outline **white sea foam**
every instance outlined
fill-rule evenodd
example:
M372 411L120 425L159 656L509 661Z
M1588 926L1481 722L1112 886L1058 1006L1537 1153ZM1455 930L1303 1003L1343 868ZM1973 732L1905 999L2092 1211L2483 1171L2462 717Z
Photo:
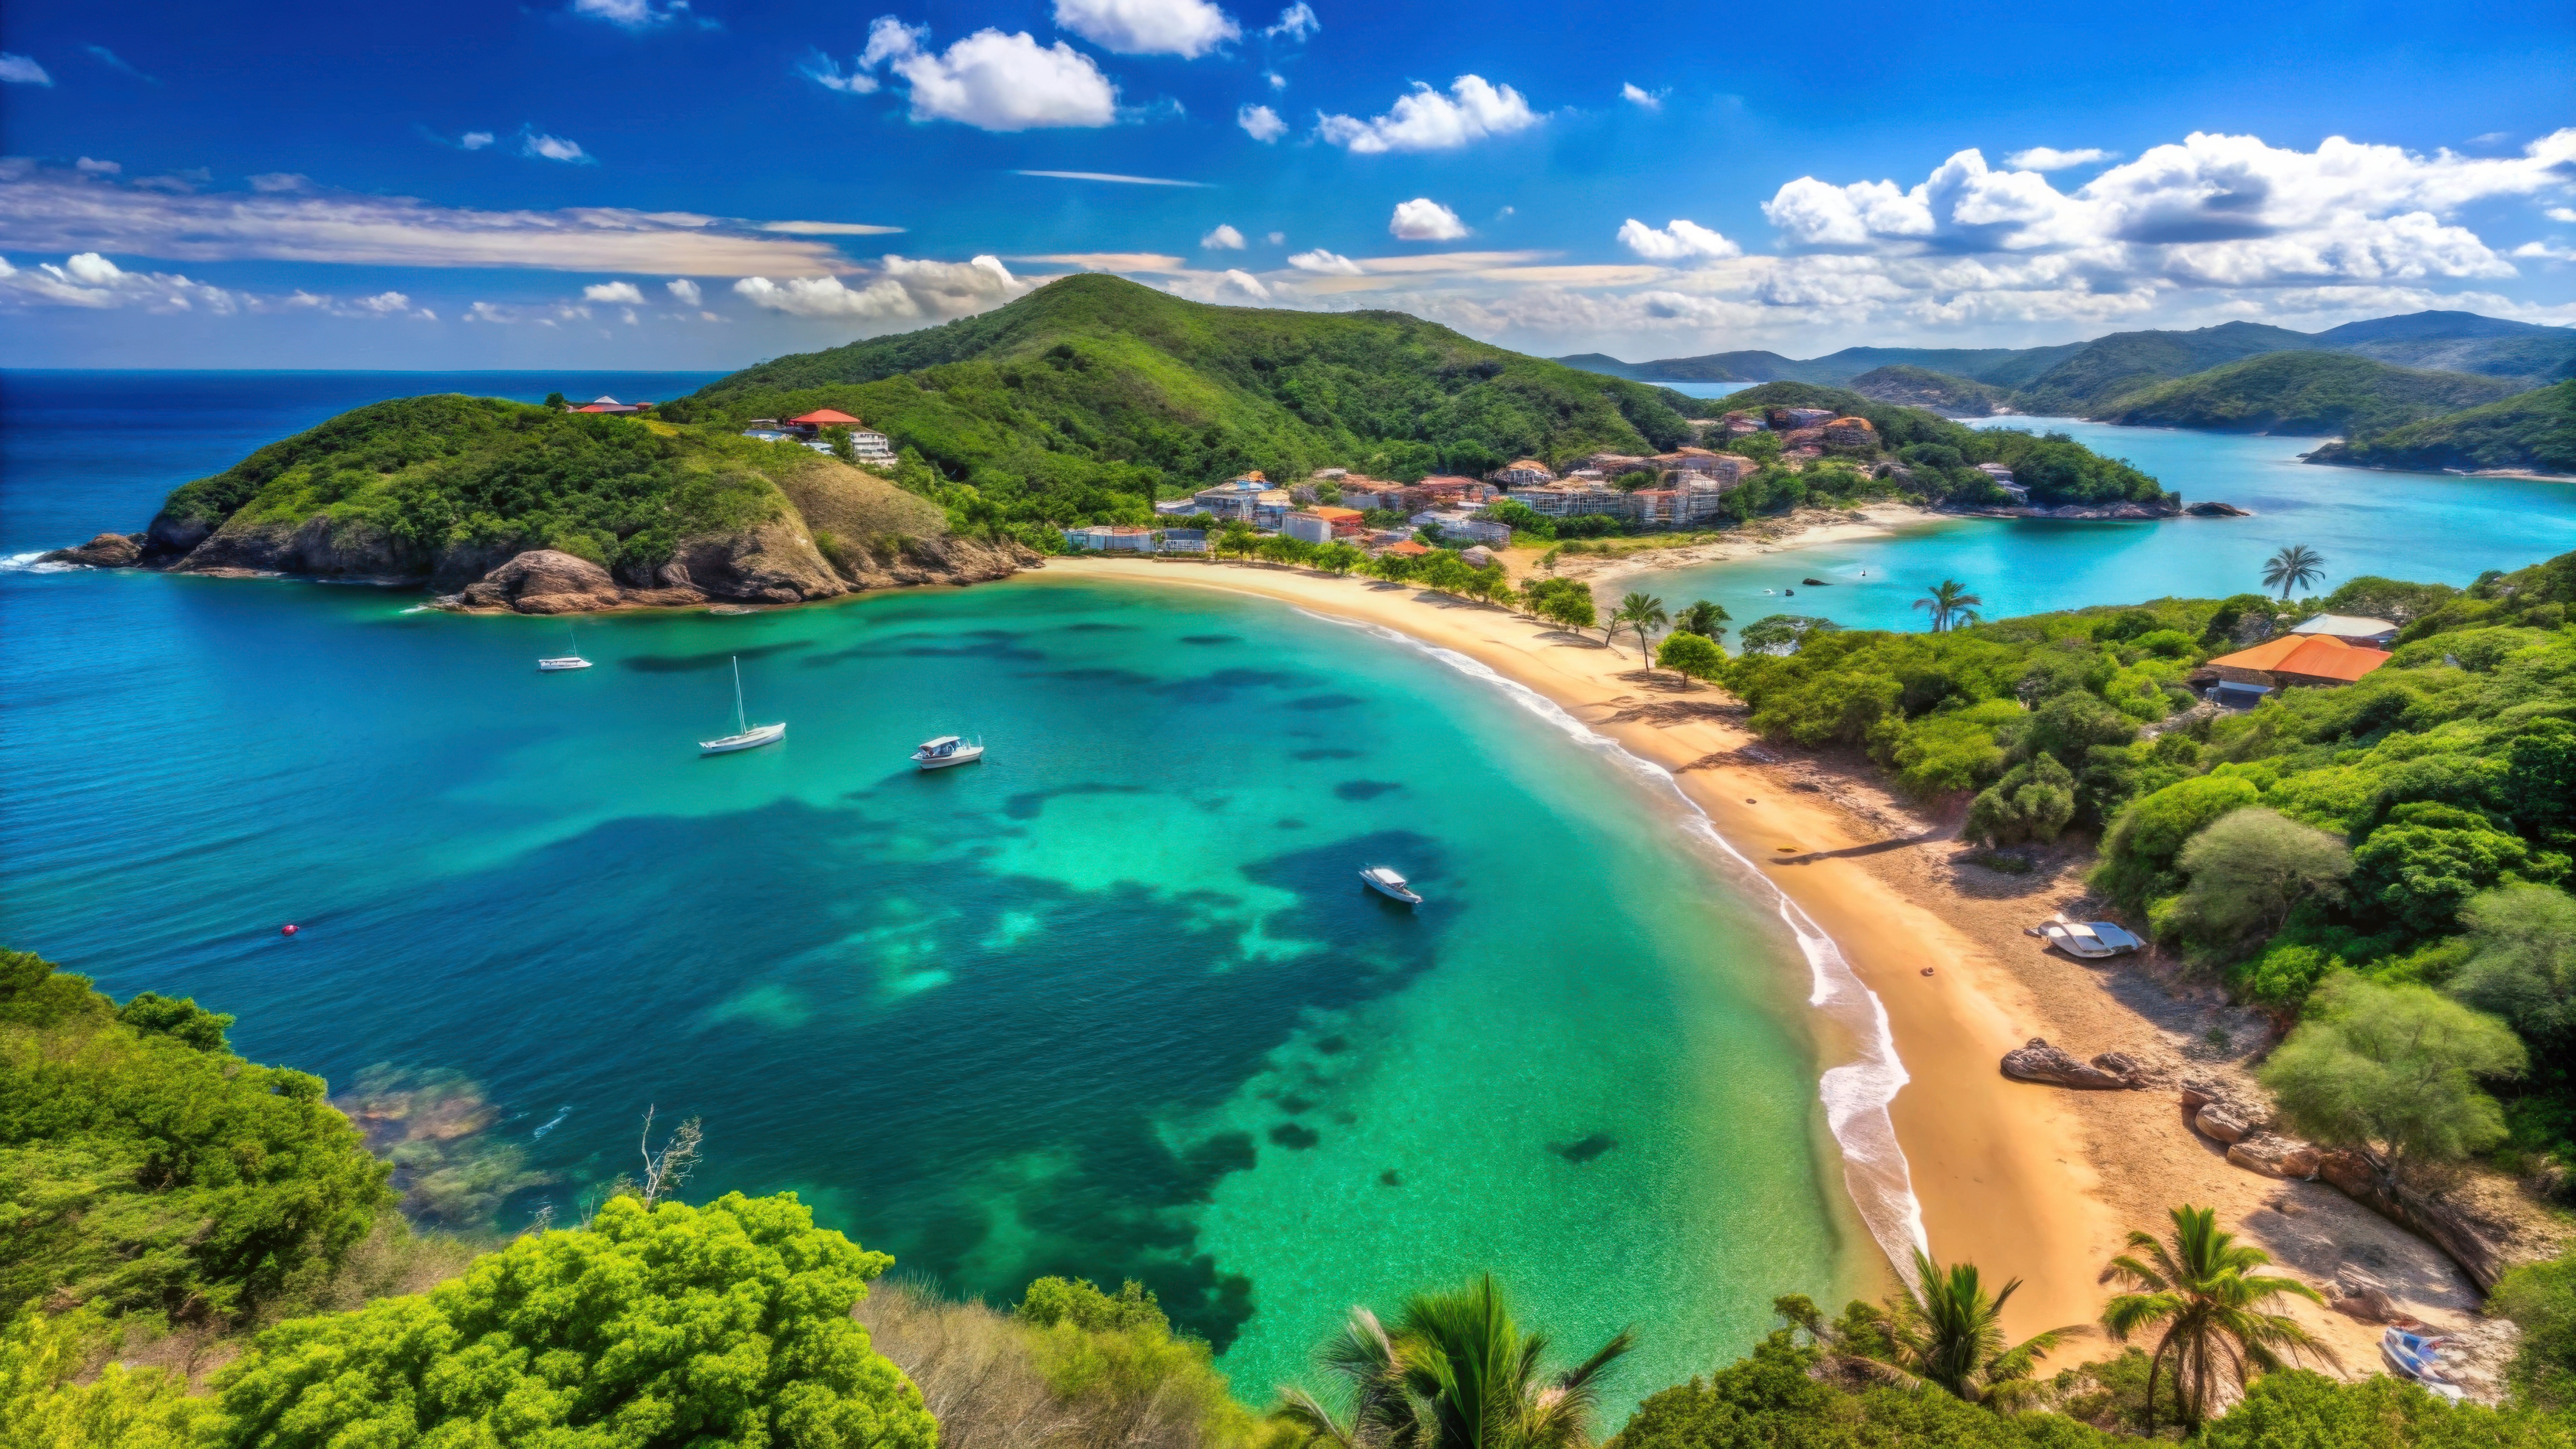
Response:
M1911 1282L1914 1249L1929 1249L1921 1212L1888 1107L1909 1078L1898 1055L1884 1003L1860 981L1832 938L1784 890L1723 836L1671 773L1591 729L1543 695L1462 654L1434 646L1393 629L1299 610L1313 617L1356 628L1425 653L1465 675L1483 681L1580 744L1673 796L1685 807L1684 831L1713 852L1739 876L1773 901L1779 917L1792 933L1810 969L1810 1003L1859 1043L1859 1057L1823 1072L1819 1089L1831 1131L1844 1155L1846 1184L1865 1225L1897 1271Z
M0 557L0 571L13 572L50 573L71 571L77 565L61 562L42 562L43 551L29 551Z

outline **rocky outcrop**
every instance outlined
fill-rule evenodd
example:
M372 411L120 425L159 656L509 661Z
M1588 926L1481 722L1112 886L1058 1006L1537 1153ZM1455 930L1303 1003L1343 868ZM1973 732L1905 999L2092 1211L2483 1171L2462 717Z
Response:
M2125 1090L2141 1085L2137 1064L2118 1053L2102 1054L2087 1063L2035 1036L2024 1046L2005 1053L2000 1064L2004 1074L2017 1080L2091 1090Z
M2213 1102L2201 1107L2194 1116L2192 1125L2200 1134L2223 1144L2237 1144L2264 1131L2262 1122L2249 1120L2239 1112L2222 1103Z
M628 599L604 566L555 550L533 550L519 554L462 591L461 608L507 610L530 614L559 614L588 612L619 607Z
M2183 512L2196 517L2252 517L2252 512L2231 504L2215 501L2206 501L2186 507Z
M682 539L673 559L685 570L685 580L708 596L744 602L788 604L841 595L851 591L802 530L783 517L752 528L725 534Z
M87 543L76 547L54 550L41 555L39 562L59 563L101 568L118 568L131 566L141 561L148 534L101 533Z
M212 532L172 566L174 572L207 574L280 573L315 577L415 581L421 572L403 561L390 537L373 522L315 514L297 522L275 520L248 522L237 516Z
M880 541L875 548L844 551L841 574L855 590L940 584L964 585L998 580L1025 568L1043 567L1043 557L1013 541L990 542L952 533L933 537Z
M2228 1162L2245 1169L2276 1178L2305 1180L2315 1177L2320 1167L2320 1153L2313 1145L2297 1139L2266 1132L2255 1132L2231 1143L2226 1154Z

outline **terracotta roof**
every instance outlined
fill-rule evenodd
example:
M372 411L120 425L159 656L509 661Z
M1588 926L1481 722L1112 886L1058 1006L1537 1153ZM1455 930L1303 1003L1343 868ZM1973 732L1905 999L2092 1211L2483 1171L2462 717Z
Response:
M1358 519L1364 516L1361 510L1319 505L1304 511L1329 520Z
M2284 635L2254 647L2208 661L2211 665L2316 678L2330 678L2350 682L2361 678L2387 662L2390 656L2387 652L2347 645L2331 636Z
M1435 551L1413 540L1406 540L1385 546L1382 552L1408 556L1428 554Z
M858 425L860 419L832 409L821 409L786 421L798 425L835 426Z

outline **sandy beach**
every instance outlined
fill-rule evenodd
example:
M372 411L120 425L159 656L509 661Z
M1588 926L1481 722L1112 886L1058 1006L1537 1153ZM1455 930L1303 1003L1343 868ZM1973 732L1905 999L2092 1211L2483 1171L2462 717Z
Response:
M2186 1072L2228 1072L2265 1040L2261 1022L2208 990L2178 990L2141 965L2092 966L2046 951L2020 929L2081 898L2081 857L2071 854L2026 876L2004 877L1966 863L1952 822L1926 819L1872 786L1862 772L1765 746L1741 726L1740 707L1721 691L1643 669L1631 642L1615 648L1496 608L1380 582L1278 567L1096 558L1058 559L1009 586L1113 580L1261 596L1314 612L1381 626L1465 656L1542 695L1637 756L1667 769L1727 840L1832 936L1859 979L1884 1003L1897 1053L1911 1079L1888 1108L1935 1257L1976 1262L1992 1279L2023 1278L2006 1318L2013 1334L2094 1321L2109 1291L2096 1277L2133 1228L2163 1230L2169 1205L2200 1203L2330 1297L2337 1277L2361 1272L2438 1329L2473 1328L2479 1296L2440 1254L2319 1183L2273 1180L2237 1168L2187 1128L2174 1090L2080 1093L2011 1081L1997 1069L2003 1052L2041 1036L2083 1057L2114 1049L2139 1057L2169 1081ZM2375 1371L2377 1327L2301 1302L2292 1311L2338 1350L2347 1373ZM2057 1357L2059 1365L2115 1351L2095 1335Z

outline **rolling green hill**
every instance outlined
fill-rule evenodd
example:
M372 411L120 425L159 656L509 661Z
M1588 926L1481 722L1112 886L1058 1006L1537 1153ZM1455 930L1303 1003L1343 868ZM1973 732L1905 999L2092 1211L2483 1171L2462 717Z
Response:
M1898 364L1879 367L1850 380L1851 390L1874 400L1927 409L1949 416L1985 416L2006 410L2010 394L2006 389L1924 367Z
M2511 470L2576 475L2576 379L2324 448L2308 456L2309 462L2417 471L2455 470Z
M2179 377L2258 354L2315 347L2308 335L2259 324L2233 322L2188 332L2152 331L2113 334L2096 340L2029 380L2016 391L2016 405L2023 411L2044 415L2091 416L2101 405L2155 381Z
M1480 474L1522 455L1558 461L1592 451L1658 452L1690 441L1686 415L1703 405L1680 395L1510 352L1397 312L1311 313L1194 304L1116 277L1084 274L1054 282L1001 309L943 326L770 361L719 381L662 409L673 420L729 421L837 407L883 430L913 460L906 484L937 496L942 484L968 484L1014 519L1059 520L1136 513L1157 489L1204 486L1252 468L1286 480L1332 464L1407 480L1440 471Z
M2152 386L2118 397L2098 416L2115 423L2221 431L2258 431L2293 434L2363 436L2510 396L2517 390L2510 382L2465 374L2401 368L2356 355L2311 351L2267 353Z

